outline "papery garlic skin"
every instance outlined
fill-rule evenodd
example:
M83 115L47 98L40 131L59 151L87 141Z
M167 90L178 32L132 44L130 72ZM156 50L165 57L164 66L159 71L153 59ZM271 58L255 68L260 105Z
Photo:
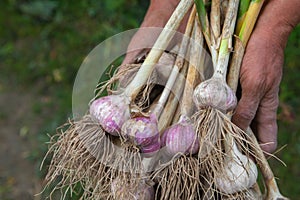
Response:
M237 148L236 144L234 142L233 144L232 153L232 157L230 157L227 161L226 159L225 168L225 174L222 176L216 178L215 181L215 185L220 191L225 193L228 194L232 194L237 192L242 191L251 187L255 184L257 179L258 173L256 165L251 159L241 153Z
M160 141L161 140L156 140L155 142L149 145L145 146L140 146L140 150L142 154L143 152L143 156L148 158L151 157L152 157L159 151L161 146Z
M157 148L157 146L160 141L159 137L158 122L156 116L152 114L151 113L149 117L139 117L133 118L128 120L123 124L121 134L135 144L140 147L142 153L144 152L143 150L144 146L148 154L150 150L150 149Z
M223 112L227 112L234 109L236 107L237 103L237 99L235 94L233 91L226 83L222 78L212 77L212 78L201 83L195 88L193 98L194 102L198 108L201 108L209 106L220 110Z
M168 153L172 155L176 155L177 153L190 154L194 154L198 152L199 148L199 142L195 131L193 125L190 120L187 116L182 115L177 123L165 130L162 137L162 144Z
M90 106L90 113L93 117L97 119L101 126L104 130L112 135L118 136L121 130L121 128L125 121L126 121L130 118L129 105L129 100L123 95L112 95L108 96L102 97L93 101L91 105Z

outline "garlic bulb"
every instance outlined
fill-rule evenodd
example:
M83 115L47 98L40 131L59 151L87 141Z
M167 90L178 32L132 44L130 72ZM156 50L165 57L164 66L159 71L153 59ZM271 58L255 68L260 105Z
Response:
M154 200L155 198L155 192L153 187L146 183L146 181L142 180L141 180L137 186L132 189L132 185L131 187L130 183L125 183L118 178L117 178L112 182L111 187L111 192L115 200L130 200L128 199L136 200L142 200L140 199L147 200Z
M121 132L123 136L127 138L133 143L140 147L141 152L144 153L151 153L150 151L159 151L160 141L158 127L158 122L157 118L155 114L150 114L150 116L148 117L138 117L130 119L125 122L122 127L122 131Z
M140 147L141 153L143 153L143 156L147 158L153 157L160 149L161 145L159 140L155 141L155 142L151 144L146 146Z
M195 131L193 125L190 120L189 117L182 115L177 123L167 129L164 133L162 139L162 146L166 146L165 147L168 153L172 155L176 155L178 153L190 154L194 154L198 152L199 148L199 142Z
M249 158L241 153L238 149L234 141L233 144L232 148L229 153L225 164L225 175L216 178L215 182L215 186L222 192L226 193L227 194L232 194L249 188L255 184L256 182L258 173L257 168L254 162Z
M230 110L234 109L237 103L237 99L234 93L231 88L227 85L225 81L221 78L216 77L212 77L212 78L201 83L195 88L193 98L194 102L198 108L202 108L208 106L218 109L224 112L230 111Z
M121 128L124 122L130 118L129 106L129 102L127 98L123 95L112 95L108 96L102 97L92 102L91 106L90 107L90 114L97 119L103 129L107 132L113 135L118 136L121 130Z

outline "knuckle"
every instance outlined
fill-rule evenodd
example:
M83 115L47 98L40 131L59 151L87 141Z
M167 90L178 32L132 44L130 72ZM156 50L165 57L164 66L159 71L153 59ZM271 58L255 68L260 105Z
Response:
M255 95L260 95L263 93L265 93L267 86L267 80L268 74L264 70L258 69L260 70L256 69L248 68L250 69L247 69L242 72L241 73L240 79L241 83L242 91L244 94Z
M239 127L244 130L246 130L248 126L249 126L255 115L255 111L251 110L240 109L242 110L235 112L232 120L233 122L234 123Z
M244 109L240 110L237 114L236 112L236 118L239 119L245 120L248 121L252 121L256 113L256 111L249 109Z
M277 111L279 104L279 100L278 95L272 95L272 96L264 98L262 100L259 106L259 108L257 114L259 118L257 119L265 123L273 123L277 118Z
M254 94L256 93L263 92L265 90L266 84L266 77L261 74L259 75L258 75L250 81L249 82L247 86L249 90L250 91L254 93Z
M273 153L277 148L277 140L264 144L261 144L261 149L265 152L269 153Z

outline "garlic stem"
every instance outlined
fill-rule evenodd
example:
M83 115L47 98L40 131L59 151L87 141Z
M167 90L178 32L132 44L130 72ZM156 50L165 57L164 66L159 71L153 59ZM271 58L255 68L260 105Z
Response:
M212 47L210 31L210 28L207 14L205 6L205 2L202 1L204 0L195 0L195 4L197 9L198 16L201 26L202 31L209 49L210 49L211 52Z
M240 3L238 14L238 19L236 27L236 31L234 31L238 34L239 33L242 26L244 22L246 14L250 4L250 0L241 0Z
M159 118L163 110L168 98L173 87L178 74L181 67L182 67L183 63L182 62L183 60L178 54L174 65L170 75L162 93L155 107L152 112L153 113Z
M161 96L158 101L157 105L153 111L154 114L159 118L163 110L171 91L173 87L179 72L183 66L184 64L184 58L186 54L188 45L190 41L190 35L192 31L196 11L195 6L194 6L190 15L186 28L185 33L182 39L179 51L176 58L175 63L172 70Z
M239 38L240 36L241 41L243 41L243 44L245 47L249 39L253 29L259 13L263 5L265 0L251 0L251 2L248 10L243 24L239 33Z
M183 55L187 54L187 52L185 51L185 52L181 54L176 58L179 59L175 61L175 65L174 67L182 68L181 73L177 79L178 79L173 86L173 93L170 94L167 102L159 118L158 124L158 128L160 132L161 134L165 128L171 124L173 117L175 111L176 111L179 100L176 97L180 98L182 94L184 84L182 84L185 79L188 66L188 62L186 62L184 58L183 60ZM192 32L193 27L196 13L196 9L194 5L193 7L186 28L185 33L185 37L187 37L189 40L184 40L186 39L184 37L182 43L181 47L185 47L186 51L187 49L187 44L186 43L190 41L191 32Z
M227 79L227 81L231 88L235 91L236 91L238 84L238 79L240 71L240 67L242 63L245 48L252 32L263 4L265 0L260 0L256 1L251 1L250 5L244 20L241 30L235 33L239 35L239 37L235 42L234 51Z
M181 116L180 112L181 114L181 109L180 105L178 106L177 106L176 110L173 116L173 119L171 119L171 123L169 124L173 124L172 125L177 123L179 120ZM183 91L183 86L182 89Z
M174 92L170 94L167 102L164 108L162 113L159 118L158 125L158 129L160 133L163 133L163 130L167 128L172 122L172 121L174 118L174 114L178 108L178 104L184 88L184 84L183 84L185 80L188 67L188 62L184 62L184 65L179 76L178 76L177 80L174 85L172 91Z
M125 88L124 94L130 98L130 101L136 97L140 90L147 81L148 77L149 77L153 70L155 65L159 59L161 55L166 48L175 33L175 31L178 27L183 18L187 12L193 4L193 0L183 0L185 1L180 1L178 5L171 16L161 33L157 39L153 47L134 78L130 84Z
M255 149L255 153L258 158L256 161L260 168L265 184L267 191L266 198L264 199L269 200L284 200L289 199L283 196L282 196L277 185L274 175L269 164L266 159L262 150L261 149L256 137L250 128L248 128L247 131L247 133L251 138L254 143Z
M212 37L216 38L214 39L216 40L220 35L221 28L220 19L220 2L221 4L220 0L212 0L211 10L210 17L210 22L212 30Z
M245 50L244 45L243 47L242 41L238 38L236 38L235 42L233 55L231 61L227 78L227 82L230 88L234 91L236 91L237 90L239 78L238 79L240 72L240 66L241 66Z
M202 75L199 76L200 72L204 72L204 59L205 61L203 45L204 41L199 24L198 23L196 19L195 22L193 33L193 41L190 46L191 46L190 53L190 58L187 76L182 99L181 111L181 115L190 116L193 114L194 107L193 98L192 100L193 93L195 86L199 83L199 79L204 79L204 76Z
M227 68L229 60L231 45L232 37L234 30L236 20L237 16L237 13L239 2L238 0L230 0L229 3L227 10L225 21L223 27L222 34L222 38L219 53L217 64L216 68L215 66L215 71L213 76L221 78L225 81L226 79Z
M229 2L229 0L222 0L221 3L221 7L220 5L221 9L221 25L224 24L225 16L226 15Z
M218 0L212 0L211 5L210 21L211 27L211 46L212 44L211 51L211 55L214 68L217 65L218 51L220 43L219 36L220 38L221 30L221 10L220 6L221 2Z
M219 29L221 28L216 25L215 27L215 23L210 23L213 27L211 28L215 30L214 31L210 29L210 24L208 19L208 15L206 11L205 5L208 1L199 0L195 0L196 8L197 8L198 16L202 31L203 34L207 45L211 54L212 61L213 65L213 67L215 67L217 63L218 54L219 42L219 38L220 34L218 30ZM213 16L217 19L217 13L212 13L211 12L211 17ZM217 12L217 8L212 11L212 12L216 11ZM218 0L214 1L217 5Z

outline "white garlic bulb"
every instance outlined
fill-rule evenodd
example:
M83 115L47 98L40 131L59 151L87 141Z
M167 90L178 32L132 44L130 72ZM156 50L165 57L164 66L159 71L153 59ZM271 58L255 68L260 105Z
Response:
M214 77L212 77L212 78L201 83L195 88L193 98L194 102L198 108L202 108L208 106L221 110L223 112L227 112L235 108L235 107L237 103L237 99L233 91L226 83L222 78Z
M249 188L253 186L256 182L258 173L256 165L251 159L241 153L238 149L235 143L236 142L233 142L233 146L228 155L229 155L228 159L226 160L225 167L225 175L223 176L217 177L215 181L215 185L220 191L225 193L228 194L232 194Z

